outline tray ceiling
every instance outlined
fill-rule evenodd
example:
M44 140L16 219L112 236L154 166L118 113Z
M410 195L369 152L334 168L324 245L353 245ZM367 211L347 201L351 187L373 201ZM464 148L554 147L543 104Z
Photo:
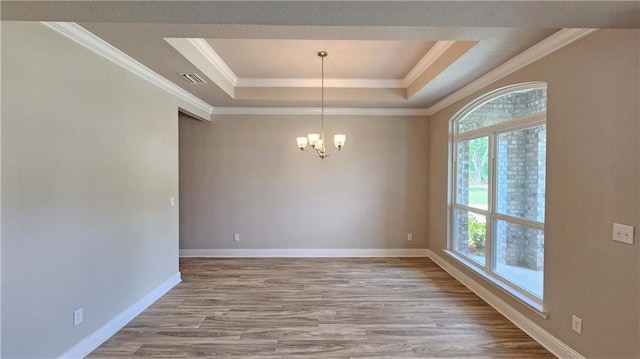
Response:
M564 28L638 27L640 8L639 2L621 1L565 1L543 2L517 1L319 1L282 2L276 1L156 1L134 2L120 1L98 2L2 1L2 20L75 22L148 68L214 107L317 107L319 102L319 78L320 62L316 55L318 49L330 52L325 67L327 83L326 100L328 107L408 108L427 108ZM196 85L187 82L178 73L196 72L208 83ZM212 53L219 61L212 62Z

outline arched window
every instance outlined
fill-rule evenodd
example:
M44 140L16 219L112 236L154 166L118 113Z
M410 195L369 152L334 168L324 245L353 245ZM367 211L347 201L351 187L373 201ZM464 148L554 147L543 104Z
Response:
M541 308L543 295L545 194L546 156L546 83L528 83L506 87L483 96L470 104L453 118L451 195L449 248L453 256L485 277L537 308Z

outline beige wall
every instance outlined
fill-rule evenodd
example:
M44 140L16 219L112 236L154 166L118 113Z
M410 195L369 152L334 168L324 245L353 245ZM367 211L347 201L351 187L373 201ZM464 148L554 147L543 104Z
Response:
M427 248L427 119L418 117L376 117L340 116L326 118L327 135L339 132L347 133L347 142L344 150L325 160L314 158L296 148L295 137L319 130L319 116L217 116L211 124L180 116L180 249L290 249L294 248L355 249ZM231 238L235 232L241 234L241 241L235 244ZM413 233L412 243L406 240L406 233Z
M639 57L640 31L602 30L519 71L434 115L430 121L429 233L430 249L466 273L568 345L590 358L640 358L639 265L638 234L634 246L611 241L612 222L622 223L638 227L640 223L640 190L639 143L640 125ZM545 306L551 316L544 320L442 253L447 246L447 180L449 120L462 106L491 89L528 81L548 81L548 122L546 224L545 241ZM571 331L571 314L583 318L583 335Z
M36 357L49 358L59 356L176 273L178 269L178 208L169 206L169 197L178 195L177 104L171 96L133 74L37 23L2 22L2 329L2 358ZM72 312L80 307L84 307L84 322L77 327L72 326Z

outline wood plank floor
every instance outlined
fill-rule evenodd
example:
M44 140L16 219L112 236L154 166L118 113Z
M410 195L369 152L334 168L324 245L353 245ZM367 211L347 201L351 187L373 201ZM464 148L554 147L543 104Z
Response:
M180 262L183 281L91 354L88 358L136 358L143 357L166 358L216 357L253 358L365 358L369 357L410 358L464 357L473 358L554 358L550 353L427 258L294 258L209 259L184 257Z

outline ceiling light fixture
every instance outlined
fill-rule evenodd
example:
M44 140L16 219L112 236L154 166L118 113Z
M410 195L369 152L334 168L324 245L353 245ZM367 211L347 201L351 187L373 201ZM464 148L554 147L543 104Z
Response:
M324 59L329 54L325 51L319 51L318 55L321 59L322 64L321 77L321 129L320 134L316 133L311 133L304 137L297 137L296 140L298 147L301 151L306 151L318 158L323 159L330 156L336 152L342 149L346 141L346 134L338 134L334 135L334 142L335 148L329 153L326 152L324 135ZM307 145L311 146L311 150L307 149Z

